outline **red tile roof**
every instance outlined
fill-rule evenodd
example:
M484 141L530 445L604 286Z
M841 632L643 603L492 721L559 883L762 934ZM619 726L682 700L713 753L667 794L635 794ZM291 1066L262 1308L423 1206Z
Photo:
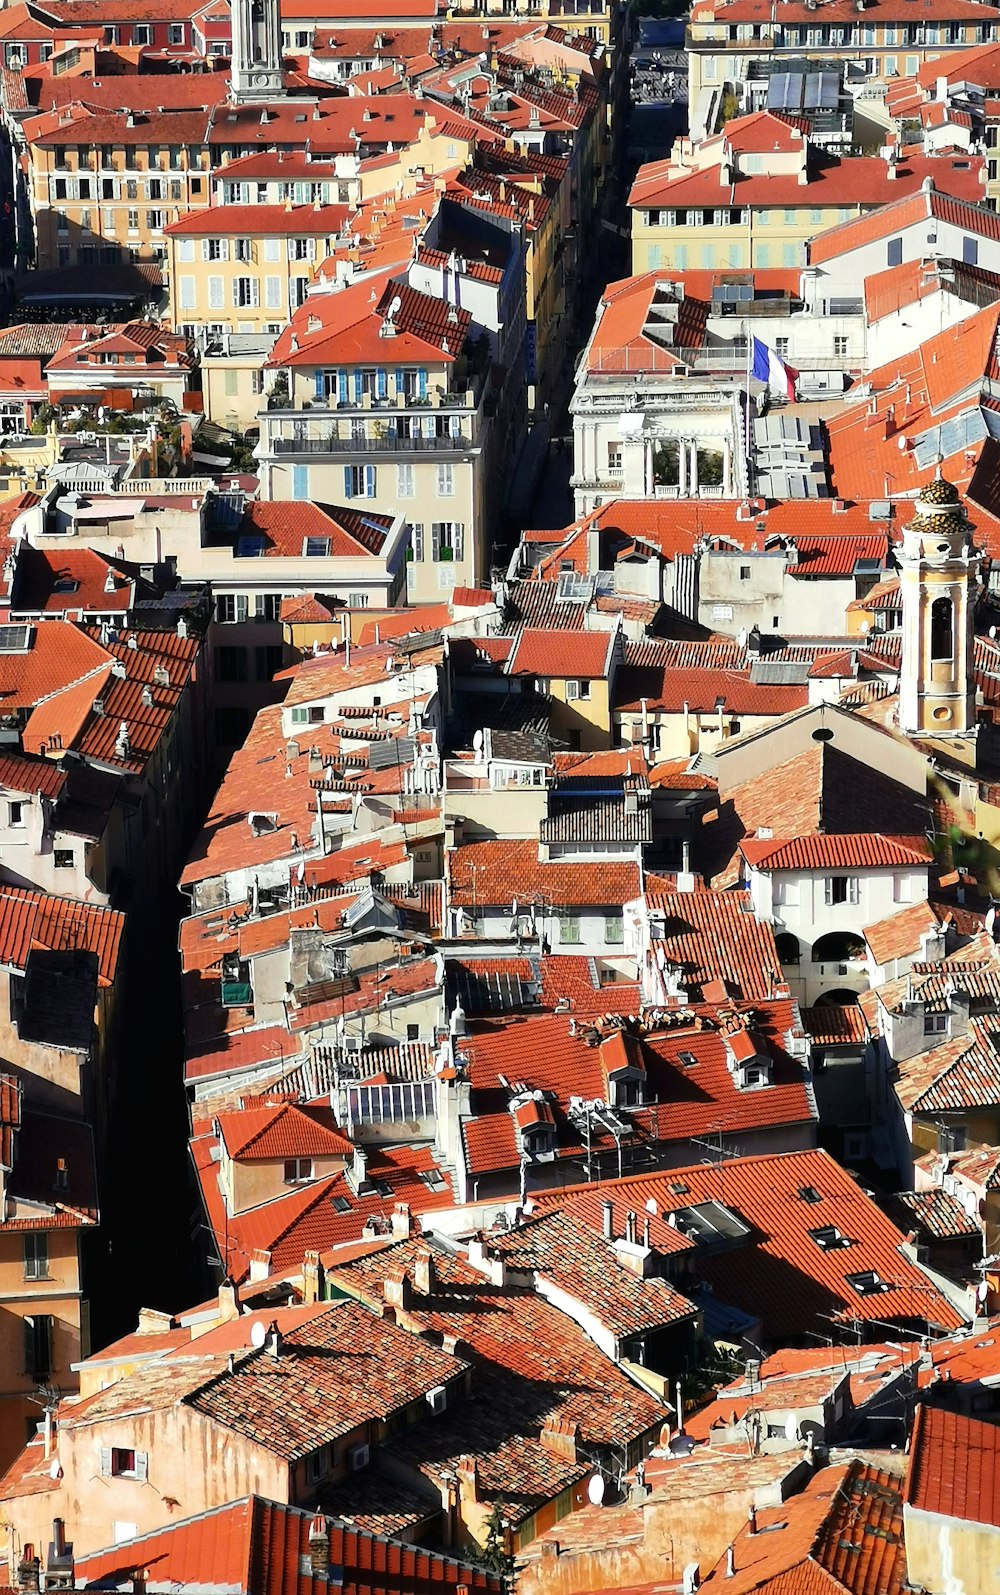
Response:
M726 1555L701 1585L702 1589L737 1595L883 1595L901 1595L907 1570L903 1538L903 1506L900 1484L896 1475L860 1460L822 1469L811 1479L802 1494L758 1512L753 1533L748 1525L739 1532L733 1547L734 1572L729 1574Z
M10 885L0 885L0 963L19 972L25 969L30 951L35 947L53 951L83 950L95 953L98 964L98 981L103 986L110 986L115 977L125 916L111 908Z
M330 1110L301 1108L287 1104L248 1109L218 1115L219 1133L231 1158L244 1161L338 1156L350 1159L353 1150L352 1143L337 1130Z
M686 987L694 999L699 998L706 983L721 981L746 1002L770 998L780 975L780 963L771 926L755 918L748 893L741 891L666 892L647 893L646 901L650 917L659 921L653 952L662 948L665 963L680 967Z
M960 1328L965 1319L902 1252L903 1236L844 1169L824 1150L810 1150L769 1156L728 1159L601 1183L578 1192L532 1193L534 1202L542 1208L557 1206L585 1216L596 1229L602 1226L601 1201L607 1196L641 1214L645 1210L663 1215L713 1199L737 1214L751 1229L751 1238L740 1247L716 1255L700 1251L697 1268L721 1299L761 1319L768 1340L800 1338L812 1332L828 1333L828 1314L844 1324L900 1320L922 1324L927 1319L944 1331ZM809 1232L832 1223L853 1243L848 1246L824 1249ZM874 1270L887 1289L861 1295L848 1277ZM802 1193L817 1193L818 1200L808 1200Z
M790 839L742 840L739 849L752 868L763 870L803 870L897 868L901 866L929 866L933 860L932 849L923 837L899 837L865 833L854 835L817 835Z
M919 1405L910 1442L910 1457L903 1498L909 1508L947 1518L1000 1528L1000 1427L934 1406Z
M312 1573L309 1532L314 1513L250 1496L120 1545L78 1557L75 1562L85 1583L127 1589L139 1559L148 1570L146 1587L156 1592L196 1587L226 1589L232 1595L326 1595L331 1580ZM323 1519L329 1538L329 1564L339 1571L338 1586L343 1595L431 1595L465 1588L472 1595L502 1595L502 1581L475 1564L374 1534L336 1520Z
M603 678L607 676L614 649L616 633L600 631L533 630L525 628L518 635L506 668L508 675L529 675L560 678Z
M541 862L538 857L538 842L532 839L476 842L455 848L446 855L452 906L470 908L510 904L515 898L521 904L550 905L554 908L619 905L636 898L640 890L639 869L633 862Z
M723 189L729 205L767 208L780 207L798 210L820 207L857 207L863 209L887 206L906 195L919 195L925 178L930 177L943 192L954 194L971 209L983 198L983 161L979 156L934 157L904 152L892 178L885 160L858 156L837 157L811 150L808 182L800 183L797 172L765 173L758 176L739 175ZM718 205L720 193L719 161L699 170L682 169L668 160L641 167L627 201L632 208L698 207ZM812 263L817 259L810 249Z

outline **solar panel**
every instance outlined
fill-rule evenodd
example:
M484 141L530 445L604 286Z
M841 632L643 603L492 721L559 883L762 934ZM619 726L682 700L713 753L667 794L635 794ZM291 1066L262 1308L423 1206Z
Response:
M26 625L6 625L0 627L0 652L10 653L27 651L29 645L31 628Z
M265 541L263 537L259 535L244 535L237 540L236 553L236 558L260 557L264 554Z

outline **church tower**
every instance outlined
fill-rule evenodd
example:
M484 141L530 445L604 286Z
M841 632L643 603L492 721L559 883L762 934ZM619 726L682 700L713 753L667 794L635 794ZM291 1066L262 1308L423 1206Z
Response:
M976 732L974 662L974 615L981 559L972 546L971 528L957 488L939 476L921 490L913 518L903 532L902 547L897 549L902 610L902 643L898 719L901 731L914 736L974 738Z
M251 103L274 100L282 93L281 65L281 36L279 0L230 0L232 41L231 76L231 99L237 103Z

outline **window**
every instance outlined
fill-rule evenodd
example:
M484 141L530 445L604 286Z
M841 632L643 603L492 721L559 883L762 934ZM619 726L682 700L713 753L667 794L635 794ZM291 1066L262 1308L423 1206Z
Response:
M168 42L172 45L183 45L185 41L185 31L184 24L170 24L168 27Z
M148 1454L129 1448L116 1447L101 1448L100 1461L101 1477L117 1477L145 1482L148 1471Z
M420 1037L420 1029L419 1024L412 1023L408 1023L406 1028L407 1032L406 1038L408 1042L418 1042Z
M967 236L963 236L963 263L970 265L978 265L978 239Z
M47 1382L52 1372L52 1318L47 1315L32 1315L24 1319L24 1371L36 1384Z
M241 276L233 279L233 305L238 308L255 307L259 304L259 283L255 277Z
M265 278L265 299L266 307L270 309L280 309L282 305L282 281L279 276L269 275Z
M348 498L374 498L376 494L376 467L366 465L364 466L348 466L344 467L345 483L345 493Z
M751 576L751 567L748 565L741 565L739 573L740 579L742 581L749 580Z
M48 1235L44 1232L30 1232L25 1234L23 1243L24 1277L29 1280L42 1280L49 1278L49 1258Z
M925 1013L923 1029L925 1035L943 1035L948 1033L948 1015L944 1013Z
M314 1168L312 1158L298 1158L286 1159L284 1165L284 1182L291 1184L313 1179Z
M228 368L223 372L224 380L224 392L226 396L236 396L239 391L238 373L236 369L232 368Z
M225 304L224 291L224 279L220 276L213 275L208 278L209 298L209 309L223 310Z
M438 496L454 496L454 476L453 467L450 463L443 464L439 463L437 467L436 490Z
M150 45L152 42L152 27L148 25L135 25L133 28L133 34L132 39L133 45Z
M902 264L903 254L903 241L901 237L888 239L887 248L887 266L892 267Z
M846 335L835 335L833 339L833 351L835 358L842 359L846 359L848 355L848 339Z
M860 898L858 877L834 876L827 877L824 883L824 890L826 906L833 906L845 903L855 905L859 903Z
M624 941L624 921L621 915L605 915L605 933L604 938L606 944L621 945Z
M615 473L621 472L623 468L623 459L621 445L617 443L609 443L607 447L608 461L608 472Z
M296 501L309 501L309 467L301 465L297 465L292 467L292 499Z
M566 693L567 701L574 701L578 700L589 701L591 696L591 682L587 679L569 679L566 684Z
M578 945L581 941L581 928L579 915L575 915L561 910L558 917L559 931L559 945Z
M196 279L189 275L181 275L179 279L179 305L182 310L196 310Z
M252 241L247 238L238 238L234 244L234 257L237 261L246 262L251 262L254 258L254 247Z
M909 875L903 874L893 876L893 901L897 903L908 903L912 901L911 879Z
M412 523L410 529L410 547L406 556L416 562L422 562L424 558L424 523Z
M222 594L217 597L216 604L216 619L222 623L234 623L247 621L248 615L248 600L246 594Z
M230 683L247 681L248 668L247 649L238 647L224 646L216 649L215 654L216 677L219 681Z
M316 1451L306 1456L305 1461L305 1472L307 1484L315 1485L328 1474L330 1467L330 1447L325 1445L321 1447Z
M432 557L434 561L444 563L460 560L464 557L464 524L451 522L432 523Z
M953 639L953 605L950 597L940 597L933 602L931 609L931 661L951 660L954 654Z
M280 620L281 594L262 593L254 596L254 619L276 622Z
M73 869L75 862L75 857L73 849L54 849L53 856L54 868L64 868Z
M11 801L8 806L8 823L11 828L22 828L25 823L24 812L26 804L22 801Z
M291 710L291 721L293 725L319 724L323 723L324 715L322 706L316 705L296 706Z
M414 468L412 464L397 464L397 498L410 498L414 496Z

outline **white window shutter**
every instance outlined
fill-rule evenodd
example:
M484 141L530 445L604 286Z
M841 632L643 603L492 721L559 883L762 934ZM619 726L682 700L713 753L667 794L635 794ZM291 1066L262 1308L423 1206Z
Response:
M258 277L251 278L251 303L253 307L258 307L260 303L260 286Z
M100 1473L102 1477L110 1477L112 1472L112 1451L110 1447L102 1447L100 1450Z
M192 276L180 276L179 281L179 292L180 308L191 310L196 309L196 279Z
M264 248L264 257L267 262L272 263L280 262L281 256L280 239L272 237L265 239Z
M228 240L224 239L220 241L220 251L219 258L224 261L229 260L229 245Z
M210 241L207 239L203 239L201 245L201 257L203 261L208 261L210 258Z
M833 895L834 887L833 879L828 877L824 881L824 897L826 906L832 906L834 899Z
M209 308L214 309L222 309L224 305L224 279L220 276L210 276L208 280L209 284Z
M135 1462L135 1477L138 1482L146 1482L148 1475L148 1453L136 1451L134 1454Z
M268 275L265 280L265 293L266 307L270 309L280 309L282 304L281 289L281 277L273 275Z

